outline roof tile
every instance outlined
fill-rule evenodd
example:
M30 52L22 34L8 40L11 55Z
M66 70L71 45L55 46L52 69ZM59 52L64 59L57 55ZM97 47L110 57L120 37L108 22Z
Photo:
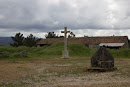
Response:
M108 43L123 43L129 38L126 36L105 36L107 37L103 36L105 37L80 37L72 38L68 38L68 42L73 43L79 43L89 45L89 44L93 44ZM47 39L42 39L36 44L40 44L38 45L43 44L52 44L58 42L63 42L64 40L64 38L49 38Z

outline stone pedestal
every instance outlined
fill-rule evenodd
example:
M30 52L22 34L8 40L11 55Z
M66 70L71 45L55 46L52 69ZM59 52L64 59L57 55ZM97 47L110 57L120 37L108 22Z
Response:
M62 51L62 58L67 59L71 58L69 57L69 53L66 49L65 51Z
M118 69L114 66L114 59L107 49L104 47L100 47L97 51L91 58L91 67L87 69L89 70L93 70L104 71L110 71Z

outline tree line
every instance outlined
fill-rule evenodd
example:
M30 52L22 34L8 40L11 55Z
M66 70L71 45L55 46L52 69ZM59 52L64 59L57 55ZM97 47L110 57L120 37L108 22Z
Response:
M41 39L39 39L34 36L32 35L34 34L31 34L25 38L22 33L16 33L16 35L11 37L13 41L14 42L9 44L14 47L23 46L31 47L36 46L37 42ZM59 36L57 35L53 32L48 32L45 36L46 40L48 38L64 38L64 36ZM71 38L75 37L75 33L74 35L73 32L70 32L70 35L69 33L68 38Z
M53 32L49 32L44 36L47 38L64 38L64 36L59 36L57 35ZM70 32L70 35L69 33L68 38L74 38L75 36L76 35L72 32Z
M33 37L33 34L31 34L25 38L23 35L24 34L19 33L15 33L17 34L13 37L14 36L11 37L13 41L13 43L10 43L11 46L16 47L21 46L25 46L29 47L36 46L36 43L41 39L37 39L34 35Z

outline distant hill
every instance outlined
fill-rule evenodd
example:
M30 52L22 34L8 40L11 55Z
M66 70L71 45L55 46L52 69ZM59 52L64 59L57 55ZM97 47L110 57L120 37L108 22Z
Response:
M11 37L0 37L0 46L9 46L11 42L12 44L13 42L13 41ZM37 36L36 39L39 39Z
M9 44L13 42L14 41L10 38L12 37L0 37L0 46L6 46L11 45Z

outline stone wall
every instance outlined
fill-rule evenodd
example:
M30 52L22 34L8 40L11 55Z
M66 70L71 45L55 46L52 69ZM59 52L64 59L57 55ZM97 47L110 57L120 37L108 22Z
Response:
M130 48L128 40L126 40L124 46L124 48Z

